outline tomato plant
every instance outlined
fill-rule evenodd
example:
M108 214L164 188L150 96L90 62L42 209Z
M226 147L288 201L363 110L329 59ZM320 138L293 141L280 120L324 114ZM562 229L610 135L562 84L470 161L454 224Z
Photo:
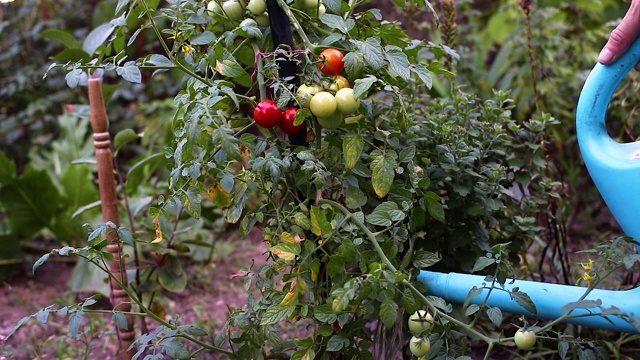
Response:
M520 250L537 235L535 215L545 208L550 182L544 175L545 161L541 147L544 129L555 121L543 114L522 125L509 117L514 107L507 92L497 92L487 99L456 91L450 58L456 53L447 47L410 38L398 23L383 21L380 10L358 8L359 2L309 1L320 11L325 5L327 13L318 17L305 11L307 1L296 1L292 9L285 0L277 0L278 9L269 6L270 21L292 30L293 45L284 46L271 27L266 29L260 2L249 2L247 12L238 0L210 3L176 0L159 9L144 2L120 2L119 16L142 16L161 44L162 52L124 63L125 52L95 57L95 62L66 65L71 80L82 67L101 67L130 81L149 68L155 77L172 70L185 79L172 104L175 108L171 142L161 158L170 163L167 195L158 200L152 216L162 231L162 221L182 215L197 219L217 215L246 235L258 228L264 237L266 263L254 267L249 260L236 276L258 295L249 297L246 305L231 309L229 317L207 350L219 351L230 342L237 358L289 357L294 358L389 358L373 352L375 340L406 324L406 315L425 308L443 325L433 334L440 356L455 357L466 355L468 340L460 333L470 333L482 340L489 336L451 315L451 307L424 296L425 288L416 278L421 269L492 271L495 288L504 283ZM248 109L256 103L252 119L262 128L280 127L285 133L294 134L295 117L307 118L305 142L293 144L275 131L256 132ZM289 343L281 337L282 324L311 324L309 330ZM127 21L116 21L119 41L95 51L115 50L129 33ZM426 354L431 344L427 337L408 341L413 350ZM510 189L525 186L532 197L519 200ZM477 316L496 313L478 305ZM247 20L236 26L249 12L260 27ZM319 44L331 45L316 58ZM215 22L223 14L234 22Z
M329 48L322 51L319 57L320 62L318 65L323 74L332 76L337 75L344 70L345 64L343 61L344 55L340 50L333 48Z
M281 123L284 117L283 110L279 109L277 104L271 100L263 100L255 107L254 112L254 119L256 123L260 126L264 128L271 128L276 126Z
M252 14L257 16L262 14L266 12L267 7L266 0L250 0L248 4L247 3L247 8Z

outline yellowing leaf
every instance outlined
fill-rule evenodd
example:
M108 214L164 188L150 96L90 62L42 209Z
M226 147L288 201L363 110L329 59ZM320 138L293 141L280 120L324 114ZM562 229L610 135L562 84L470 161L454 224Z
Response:
M163 234L161 228L159 224L159 216L156 216L152 222L153 222L155 229L156 235L156 239L155 239L150 243L160 243L163 239Z
M209 187L208 191L208 195L215 205L221 209L226 209L230 207L232 203L232 198L231 194L224 189L220 183L216 183L215 185Z
M299 296L299 291L297 285L296 287L297 282L292 282L291 285L289 292L287 293L281 302L281 305L286 306L294 306Z
M283 232L281 238L282 242L295 244L296 242L294 236L287 232Z
M360 135L351 133L344 136L343 141L343 155L346 165L348 169L353 169L356 165L362 154L364 146L364 138Z
M270 248L269 250L273 255L278 257L286 261L290 262L295 260L295 256L300 254L300 246L296 244L292 243L284 243L284 242Z

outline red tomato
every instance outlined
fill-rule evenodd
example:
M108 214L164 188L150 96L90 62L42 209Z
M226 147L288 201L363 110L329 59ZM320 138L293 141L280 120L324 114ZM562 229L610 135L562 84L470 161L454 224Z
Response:
M260 126L264 128L272 128L278 125L283 120L284 116L284 111L278 108L277 104L271 100L263 100L258 104L254 110L254 119L256 123Z
M305 124L303 123L299 125L294 125L296 115L299 109L295 107L290 107L285 110L283 119L279 125L281 130L285 133L290 135L294 135L299 133L305 128Z
M319 58L321 61L318 65L320 69L323 74L333 76L338 74L344 70L345 65L343 61L344 55L340 50L333 48L329 48L322 51Z

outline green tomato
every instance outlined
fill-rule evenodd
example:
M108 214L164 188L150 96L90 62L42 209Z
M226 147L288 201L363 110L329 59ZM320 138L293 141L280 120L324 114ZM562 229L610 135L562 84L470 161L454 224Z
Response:
M321 117L317 117L318 122L323 128L330 129L335 129L339 127L343 124L343 116L342 114L338 112L334 112L334 114L330 116L325 118Z
M227 18L233 21L237 21L241 20L244 16L245 12L244 8L242 4L239 0L226 0L222 5L222 9Z
M310 104L311 98L321 90L319 86L315 85L311 86L305 85L307 84L303 84L298 87L297 94L297 100L301 108L308 108Z
M217 0L213 0L209 2L207 6L207 9L210 15L218 15L218 16L223 14L222 9L222 8L218 2Z
M318 16L322 15L326 13L326 8L324 4L320 4L318 8L317 9L317 16Z
M260 27L268 27L270 26L270 22L269 15L267 12L262 13L262 14L255 16L255 20Z
M419 310L410 316L408 322L408 326L411 332L416 335L420 335L424 333L432 327L433 320L433 316L425 310Z
M535 345L537 337L534 331L528 330L521 328L515 333L514 340L518 348L523 350L527 350L531 349Z
M320 4L320 0L304 0L303 5L306 8L310 10L317 10Z
M360 106L360 100L355 98L354 94L354 90L351 88L342 88L337 91L335 95L336 102L338 111L344 114L350 114L356 111Z
M428 354L431 347L430 340L424 337L419 337L413 336L409 343L409 347L412 354L417 357L422 357Z
M327 118L332 116L336 112L337 106L336 98L330 93L325 91L320 91L311 98L309 106L311 111L316 117L323 118Z
M266 10L267 9L267 5L266 0L250 0L247 6L248 10L254 15L259 15L263 14Z

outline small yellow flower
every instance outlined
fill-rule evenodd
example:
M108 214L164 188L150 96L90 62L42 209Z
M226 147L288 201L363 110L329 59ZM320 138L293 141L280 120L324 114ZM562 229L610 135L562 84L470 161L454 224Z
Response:
M594 261L591 259L589 259L589 262L585 264L586 263L580 263L581 267L585 270L588 271L592 269L593 267Z
M591 286L591 282L592 278L590 274L587 272L585 272L582 278L587 282L588 286Z
M169 39L177 39L177 37L181 35L181 32L179 31L175 31L172 36L169 37Z
M195 50L191 45L185 44L182 47L182 51L184 54L184 55L188 57L189 56L193 53L195 52Z

